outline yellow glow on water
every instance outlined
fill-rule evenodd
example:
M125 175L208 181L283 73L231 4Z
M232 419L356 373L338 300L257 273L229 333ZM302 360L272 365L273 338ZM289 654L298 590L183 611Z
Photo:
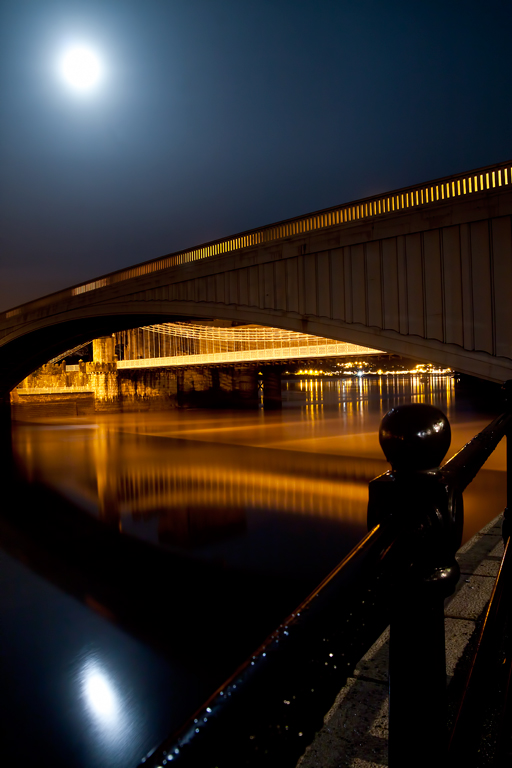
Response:
M102 415L95 417L95 425L78 418L73 425L55 425L53 417L44 431L33 425L18 425L14 438L16 455L29 476L40 476L105 521L118 531L120 519L125 530L145 517L158 520L154 538L180 546L197 546L245 535L247 510L268 510L282 514L349 521L364 524L369 481L388 468L379 445L378 430L383 413L401 402L423 402L435 404L451 419L456 416L458 398L453 377L416 371L412 376L396 372L374 376L347 376L333 380L311 376L286 382L283 394L285 408L278 413L165 412ZM470 424L464 411L452 423L452 454L488 423L487 415L470 415ZM478 511L469 488L466 497L470 533L479 529L482 511ZM490 457L485 470L504 471L504 446ZM137 435L170 439L167 451L162 451L162 442L138 441ZM493 494L490 474L484 496Z

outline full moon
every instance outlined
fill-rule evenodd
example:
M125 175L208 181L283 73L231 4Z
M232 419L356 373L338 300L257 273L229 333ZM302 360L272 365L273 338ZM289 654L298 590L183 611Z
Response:
M100 60L94 51L85 47L73 47L64 54L61 60L61 72L67 83L77 90L82 91L86 91L92 89L99 81L101 77L102 71Z

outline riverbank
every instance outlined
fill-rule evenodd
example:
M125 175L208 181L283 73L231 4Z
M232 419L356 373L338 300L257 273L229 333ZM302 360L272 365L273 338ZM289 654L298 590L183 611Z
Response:
M297 768L381 768L388 765L388 679L389 627L358 664L325 718L323 727L297 764ZM449 718L453 717L474 646L492 590L503 552L501 529L502 515L499 515L464 545L457 554L461 575L454 594L447 599L445 605L446 656Z

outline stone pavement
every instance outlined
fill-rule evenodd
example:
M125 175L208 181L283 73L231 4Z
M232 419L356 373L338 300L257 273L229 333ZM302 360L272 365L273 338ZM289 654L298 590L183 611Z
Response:
M297 768L381 768L388 765L387 754L388 722L388 687L387 683L389 627L361 660L324 719L324 725L297 764ZM503 552L500 515L486 526L459 550L457 556L461 569L461 576L455 592L445 603L445 619L448 698L455 687L450 685L459 668L463 667L468 651L468 644L475 633L490 597Z

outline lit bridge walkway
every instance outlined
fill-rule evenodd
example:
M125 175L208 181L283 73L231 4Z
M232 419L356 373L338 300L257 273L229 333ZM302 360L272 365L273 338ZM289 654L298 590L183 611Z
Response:
M499 382L512 377L512 162L503 163L348 203L225 238L111 273L0 313L0 399L40 365L80 343L127 329L169 322L225 320L242 325L255 324L283 329L382 350Z
M167 323L116 333L116 348L119 352L118 369L129 369L176 366L227 364L245 362L286 361L284 360L379 355L380 351L371 348L275 328L252 326L229 328L207 326L191 323Z

